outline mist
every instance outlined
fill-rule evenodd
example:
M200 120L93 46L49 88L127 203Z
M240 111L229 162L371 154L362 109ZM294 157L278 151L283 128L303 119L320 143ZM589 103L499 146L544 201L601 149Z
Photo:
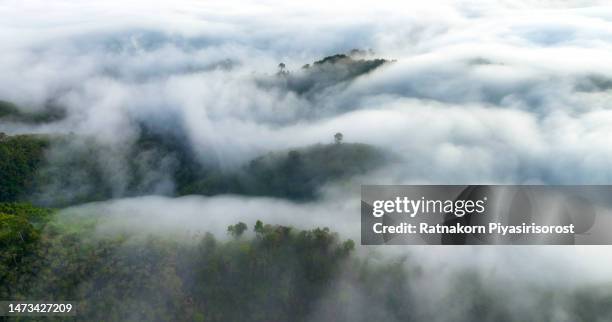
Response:
M345 238L359 240L359 185L367 184L612 184L612 111L608 105L612 98L612 8L603 1L440 1L424 4L391 1L375 6L367 1L311 1L301 4L283 1L174 1L170 4L156 1L9 1L0 2L0 100L14 103L22 113L41 113L53 106L61 108L63 117L46 122L29 122L0 118L0 131L12 135L33 133L72 138L53 145L46 155L48 173L65 166L95 143L98 151L91 153L113 198L61 208L58 220L95 217L97 234L151 234L181 239L208 232L227 239L227 226L242 221L252 227L257 220L304 229L327 226ZM531 307L518 298L532 296L529 285L567 290L612 282L612 256L609 247L493 246L488 247L396 246L375 247L357 246L359 256L388 262L401 258L420 267L421 273L406 290L428 289L420 319L432 318L436 303L447 303L444 286L465 270L478 272L486 285L509 287L503 293L517 310ZM231 174L263 154L334 142L333 133L342 132L345 142L370 144L387 152L393 161L368 172L321 185L317 199L300 202L272 196L265 197L234 194L176 196L177 184L169 173L178 167L177 157L154 148L134 160L131 154L146 131L179 140L198 163ZM317 78L301 67L328 56L348 53L354 49L364 50L363 59L383 58L389 61L369 72L344 81L335 81L305 94L293 89L276 74L282 61L292 77L308 81ZM69 182L47 183L36 197L44 201L60 196L67 199L95 186L92 176L74 171ZM346 320L355 320L368 297L347 276L341 276L329 292L330 299L347 290L354 295ZM136 162L144 183L130 192L130 162ZM324 298L312 320L331 320ZM569 321L559 303L551 306L556 321ZM436 322L466 318L460 315L439 317Z

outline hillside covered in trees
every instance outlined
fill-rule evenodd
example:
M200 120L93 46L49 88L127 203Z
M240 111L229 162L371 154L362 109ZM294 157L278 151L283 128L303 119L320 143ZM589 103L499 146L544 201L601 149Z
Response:
M232 240L217 240L213 235L193 236L186 240L176 241L146 236L132 236L124 235L97 237L91 223L70 220L54 222L52 212L23 204L0 204L2 223L0 227L0 297L15 299L44 298L50 300L79 299L79 320L88 321L96 320L121 321L127 319L158 321L176 320L193 321L242 321L247 317L254 321L287 320L305 316L331 280L336 277L355 246L352 241L341 242L336 235L325 229L297 231L288 227L265 225L258 221L254 227L254 237L243 237L244 230L232 231Z
M389 158L383 151L367 144L349 143L318 144L308 147L270 153L254 159L237 169L228 171L211 164L201 164L185 144L170 136L150 135L143 136L136 142L126 158L127 168L123 189L118 190L102 160L102 154L112 153L92 140L70 136L58 137L25 135L5 136L0 139L0 175L3 179L3 184L0 188L0 201L28 200L47 205L66 205L125 196L135 196L149 194L182 195L196 194L201 195L233 194L277 197L300 201L311 200L317 198L319 188L327 183L366 173L383 165ZM172 187L163 191L155 188L165 183ZM163 172L164 177L156 177L152 174Z
M44 153L49 146L49 141L46 137L29 135L13 136L8 136L4 133L0 133L0 177L2 181L0 185L0 201L15 201L26 197L26 194L35 189L35 183L38 179L38 171L43 164L45 157Z
M10 102L6 101L0 100L0 120L29 124L38 124L58 121L66 117L66 111L60 107L51 103L45 104L41 110L28 111L24 111L23 107L20 107Z
M281 63L279 73L289 90L303 96L310 97L321 93L333 86L345 86L359 77L367 74L388 63L392 63L392 61L378 58L372 59L366 58L368 53L364 51L355 49L346 54L337 54L325 57L312 63L302 66L300 70L295 72L291 72Z
M0 203L0 298L19 300L34 299L57 300L76 299L77 321L246 321L370 321L374 320L411 321L435 320L431 313L419 308L424 293L415 293L411 287L424 272L404 258L389 262L378 262L353 256L354 243L350 240L342 241L339 236L328 229L299 230L291 227L265 224L258 220L250 225L241 222L228 227L227 236L214 236L208 233L178 239L149 235L100 234L95 231L95 222L87 218L58 217L53 211L24 204ZM447 308L455 308L448 313L456 321L555 321L555 309L547 310L551 303L562 303L574 321L604 321L601 317L612 318L612 308L608 305L612 295L604 289L583 289L572 292L535 289L531 291L533 304L530 311L516 312L506 305L513 300L510 293L484 282L483 277L473 272L467 271L457 274L448 286ZM32 321L48 321L47 316Z

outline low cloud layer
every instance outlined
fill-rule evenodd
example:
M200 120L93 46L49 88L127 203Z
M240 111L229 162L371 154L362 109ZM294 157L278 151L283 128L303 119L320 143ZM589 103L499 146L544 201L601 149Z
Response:
M612 116L607 106L612 86L612 65L608 54L612 38L611 11L595 2L569 2L564 5L523 2L494 5L475 2L442 2L434 6L408 6L397 3L367 11L358 4L326 5L317 2L304 6L281 3L221 5L183 1L171 7L160 4L116 4L40 3L30 1L4 4L1 9L4 17L0 33L4 48L0 77L0 98L17 104L27 111L41 109L50 102L68 108L68 118L55 124L29 125L1 122L3 131L10 133L58 132L92 136L107 145L131 144L138 134L137 125L143 122L181 130L202 159L213 159L229 167L239 165L264 152L332 140L330 135L341 130L349 141L371 143L395 150L407 163L391 176L393 181L486 182L607 183L610 172L607 142ZM398 60L348 84L329 88L306 98L278 87L259 87L258 80L273 77L278 62L285 62L291 72L300 73L299 67L330 54L346 52L353 48L373 49L374 56Z
M301 229L312 229L318 227L331 227L345 238L360 239L360 221L355 219L359 212L359 200L344 196L322 200L317 203L304 204L270 198L258 198L227 195L216 197L189 196L178 198L151 196L88 204L67 208L62 211L58 220L67 222L96 219L96 233L103 237L109 234L126 234L136 238L150 234L163 237L174 237L187 242L209 231L221 239L230 238L226 231L228 226L243 220L252 231L256 221L292 226ZM577 246L569 248L565 246L539 246L463 247L439 246L410 246L409 260L418 259L417 263L423 267L429 276L438 276L445 279L458 269L475 269L484 276L496 277L511 283L537 283L541 286L551 286L569 288L586 282L591 284L609 281L609 268L612 264L612 258L601 254L609 248L605 246ZM399 259L406 255L407 246L382 246L359 249L360 253ZM576 279L567 280L567 276L576 276Z
M230 196L178 198L144 197L91 204L65 210L64 215L112 216L100 223L99 230L132 229L150 232L189 228L223 234L227 225L242 220L252 225L256 219L308 228L327 225L347 237L357 238L359 183L386 184L430 183L445 184L525 183L564 184L612 184L612 150L608 139L612 136L612 8L599 1L441 1L434 4L308 1L301 5L285 1L235 1L223 2L176 1L164 4L148 1L112 1L86 2L69 1L3 1L0 5L0 49L0 99L17 104L25 112L40 111L51 104L66 108L67 118L46 124L30 124L0 120L0 132L73 134L94 139L109 151L99 157L113 175L122 176L127 150L139 137L142 125L181 135L203 163L213 162L231 170L266 152L330 142L334 133L344 132L345 141L368 143L385 149L398 157L395 163L351 181L324 187L323 201L297 204L282 200ZM556 281L579 274L581 283L600 281L611 271L609 248L480 248L413 248L410 254L430 267L471 265L506 279L541 271L534 280ZM373 50L369 56L396 60L354 80L324 89L306 98L277 84L276 67L281 61L297 76L302 65L356 48ZM389 247L384 252L406 254L408 249ZM162 167L151 170L151 175L165 179ZM71 149L64 147L50 155L58 158ZM171 189L172 183L164 180L161 189Z

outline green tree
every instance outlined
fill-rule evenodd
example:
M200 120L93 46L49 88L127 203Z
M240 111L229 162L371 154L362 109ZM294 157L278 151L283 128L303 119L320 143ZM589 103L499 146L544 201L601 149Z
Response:
M341 143L343 139L343 134L339 132L334 135L334 140L336 144L341 144Z
M227 231L232 237L237 238L235 239L240 238L247 229L248 228L246 224L242 222L232 225L228 226Z

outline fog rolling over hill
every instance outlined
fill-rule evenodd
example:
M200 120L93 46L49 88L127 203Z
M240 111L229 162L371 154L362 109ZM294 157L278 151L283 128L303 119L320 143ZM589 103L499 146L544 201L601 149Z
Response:
M402 246L367 247L360 245L359 201L361 184L611 184L612 172L610 92L612 88L612 8L603 1L438 1L434 3L318 1L299 2L207 1L6 1L0 3L0 218L0 299L78 300L77 320L149 321L611 321L612 261L609 247L495 246L486 247Z

